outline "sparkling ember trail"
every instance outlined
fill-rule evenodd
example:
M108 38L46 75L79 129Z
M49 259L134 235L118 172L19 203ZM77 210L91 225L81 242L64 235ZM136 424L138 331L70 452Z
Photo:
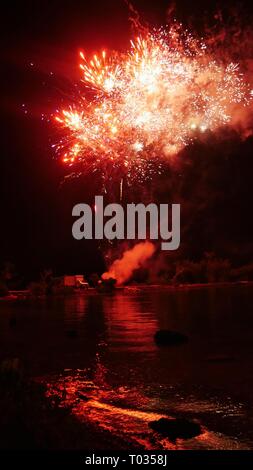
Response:
M234 63L225 63L208 50L204 42L197 39L176 23L171 27L166 29L153 30L131 42L130 50L125 53L114 53L110 55L105 51L89 60L80 52L82 79L77 100L66 109L57 112L55 118L63 129L63 136L56 146L58 152L64 163L72 168L73 173L100 170L106 173L108 168L118 169L129 177L143 179L152 175L151 171L158 171L161 163L168 160L193 141L199 134L208 131L214 132L222 126L230 123L235 113L249 104L252 97L250 88L239 69L239 65Z

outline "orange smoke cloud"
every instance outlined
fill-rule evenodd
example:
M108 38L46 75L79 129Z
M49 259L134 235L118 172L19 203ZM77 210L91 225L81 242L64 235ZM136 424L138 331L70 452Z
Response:
M107 272L102 275L102 279L109 279L111 278L116 279L118 285L122 285L130 279L134 271L139 268L143 265L145 261L153 255L155 251L155 245L149 241L145 241L134 246L132 249L125 251L121 259L115 260L108 272Z

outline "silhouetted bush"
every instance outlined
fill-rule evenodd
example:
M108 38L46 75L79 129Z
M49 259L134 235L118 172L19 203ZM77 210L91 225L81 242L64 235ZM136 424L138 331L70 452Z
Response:
M231 272L231 279L237 281L253 281L253 263L250 263L250 264L236 268L232 269Z
M8 290L4 282L0 281L0 297L4 297L8 295Z

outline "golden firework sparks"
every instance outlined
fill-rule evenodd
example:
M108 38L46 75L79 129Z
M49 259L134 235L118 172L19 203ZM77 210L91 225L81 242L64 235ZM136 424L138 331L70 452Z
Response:
M96 55L89 61L80 52L83 89L80 100L67 109L57 113L56 119L65 131L64 137L58 146L64 162L69 165L80 165L84 168L99 168L108 164L125 168L130 175L133 171L144 177L150 162L155 159L165 160L176 154L195 139L198 133L213 132L222 126L230 123L236 108L247 106L252 98L252 93L239 70L238 64L220 62L208 49L204 42L197 40L189 33L175 25L170 28L150 31L145 37L139 37L132 41L128 52L109 55L105 50L100 55ZM88 86L90 93L89 100L84 96Z

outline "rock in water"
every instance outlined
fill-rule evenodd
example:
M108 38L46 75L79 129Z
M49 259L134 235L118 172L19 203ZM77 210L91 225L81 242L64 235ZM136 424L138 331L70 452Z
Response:
M155 333L155 334L154 338L156 343L161 346L171 345L175 345L185 343L188 341L188 337L185 335L179 332L168 330L160 330Z
M90 398L81 392L77 392L77 394L78 398L79 398L84 401L89 401L90 399Z
M78 338L78 332L75 330L70 330L66 331L66 336L70 339L74 339Z
M158 420L150 422L149 425L150 428L173 441L179 438L184 439L190 439L197 436L201 434L201 428L198 423L192 422L182 418L176 419L172 419L162 418Z

